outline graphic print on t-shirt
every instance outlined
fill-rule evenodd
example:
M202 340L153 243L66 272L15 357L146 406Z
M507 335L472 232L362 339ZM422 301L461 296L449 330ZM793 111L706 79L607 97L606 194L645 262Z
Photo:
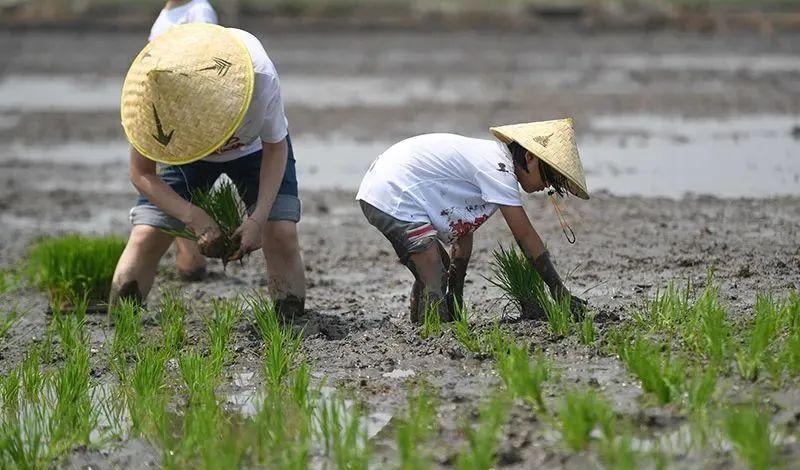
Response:
M496 210L498 206L486 202L479 198L469 201L468 199L463 207L451 207L440 210L440 214L446 221L450 229L451 239L455 240L478 229Z

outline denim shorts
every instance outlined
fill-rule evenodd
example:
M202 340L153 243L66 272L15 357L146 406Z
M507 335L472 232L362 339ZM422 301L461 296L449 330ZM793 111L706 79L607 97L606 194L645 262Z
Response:
M258 198L262 150L253 153L228 162L207 162L202 160L183 165L158 165L158 175L180 196L188 201L192 191L211 188L216 180L223 174L227 175L236 186L239 193L249 212L253 210ZM301 213L301 204L299 199L294 157L291 141L287 135L288 159L282 182L268 218L269 221L285 221L299 222ZM170 230L179 230L185 227L183 223L167 214L150 202L141 194L130 212L130 220L133 225L147 225Z
M411 255L425 251L433 244L440 244L437 236L437 232L430 222L409 222L400 220L384 212L364 201L359 200L362 211L369 223L378 229L391 243L401 263L407 264Z

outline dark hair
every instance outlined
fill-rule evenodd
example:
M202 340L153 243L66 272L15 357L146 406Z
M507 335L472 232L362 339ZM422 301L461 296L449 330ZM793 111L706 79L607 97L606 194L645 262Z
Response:
M527 172L529 171L527 164L526 155L528 151L515 141L511 141L507 146L512 156L512 160L514 165L518 166Z
M568 192L568 182L567 178L555 170L540 158L539 160L539 169L542 179L547 186L551 187L553 191L561 197L565 196ZM529 173L526 157L528 150L513 140L507 146L511 154L514 165L519 167Z
M568 194L568 187L569 181L565 176L555 170L541 159L539 159L539 169L543 180L558 196L563 197Z

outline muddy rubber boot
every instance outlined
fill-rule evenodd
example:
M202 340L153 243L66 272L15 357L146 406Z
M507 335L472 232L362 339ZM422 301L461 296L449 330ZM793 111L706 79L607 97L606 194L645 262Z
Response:
M274 302L275 311L282 320L287 321L303 316L305 299L290 295L282 299L276 299Z

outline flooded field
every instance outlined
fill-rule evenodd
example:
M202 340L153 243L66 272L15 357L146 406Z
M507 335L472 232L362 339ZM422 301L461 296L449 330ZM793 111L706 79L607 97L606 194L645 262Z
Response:
M476 331L485 332L502 316L505 334L541 350L555 371L543 390L547 410L558 410L566 389L589 388L603 396L620 418L632 423L631 448L652 468L659 452L669 467L745 468L728 436L707 447L695 446L691 418L680 405L658 403L609 344L614 329L632 320L634 311L671 281L704 289L711 269L733 330L750 323L758 292L772 292L781 299L800 286L800 120L800 35L785 34L766 39L749 35L707 36L660 33L583 34L556 29L536 33L272 32L255 29L278 66L297 159L303 212L300 234L309 285L306 316L295 323L303 331L301 349L311 365L311 381L320 387L321 404L334 389L349 391L345 409L362 402L373 469L396 465L394 438L410 384L427 384L438 398L434 467L453 467L466 441L464 423L476 424L478 403L504 385L491 354L471 352L451 335L422 339L406 317L411 278L397 263L388 244L365 221L353 199L360 178L373 159L396 140L423 132L454 132L489 139L489 125L573 116L592 200L568 199L563 206L579 241L569 246L545 197L534 194L525 203L562 272L570 272L569 282L597 310L600 342L593 346L552 334L544 322L516 322L487 278L492 249L514 243L499 215L479 230L465 293ZM81 32L0 32L0 141L0 269L17 266L36 237L67 232L128 235L128 212L136 196L127 176L127 147L119 124L118 101L122 77L146 34ZM576 452L564 446L557 418L517 402L498 441L498 467L589 468L609 466L595 446ZM264 287L265 272L260 254L226 268L211 262L209 279L197 284L179 281L171 253L164 261L149 304L156 307L167 289L179 289L188 301L187 338L205 345L203 320L212 300ZM748 381L731 372L720 377L720 394L730 401L758 394L771 406L770 424L781 461L790 467L800 461L797 377ZM229 410L248 417L263 406L264 369L248 318L235 327L229 346L235 353L224 369L220 396ZM25 313L0 342L0 372L8 374L48 330L47 299L27 286L12 295ZM161 453L148 441L138 438L69 451L67 465L76 468L163 465ZM88 317L92 378L102 387L117 380L103 358L112 333L106 317ZM143 337L160 330L153 313L146 314Z

